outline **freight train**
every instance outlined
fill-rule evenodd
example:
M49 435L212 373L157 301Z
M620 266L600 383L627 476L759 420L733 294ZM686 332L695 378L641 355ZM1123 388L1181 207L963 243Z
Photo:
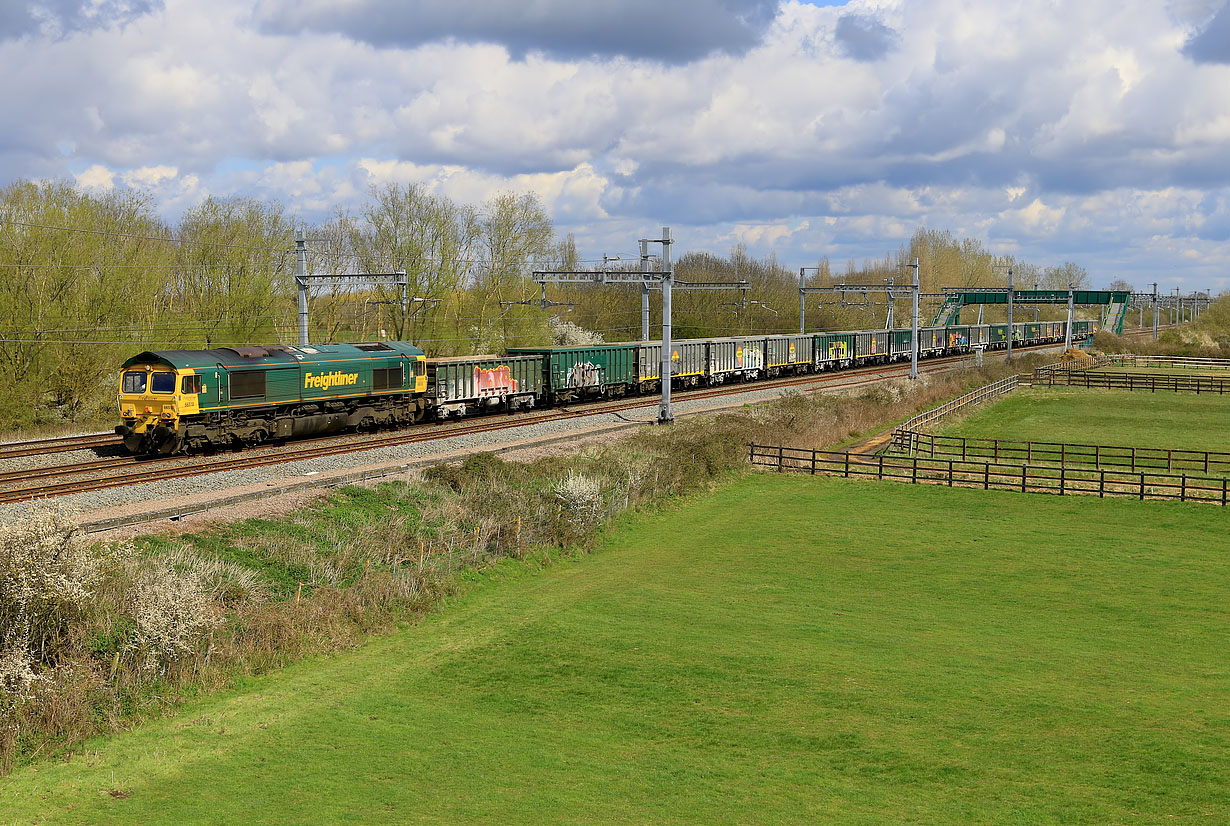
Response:
M118 433L132 454L169 454L220 449L333 432L407 426L428 418L460 417L491 409L513 410L660 391L661 384L661 342L608 343L582 347L553 346L509 348L505 354L428 359L420 348L402 341L347 344L242 346L202 350L146 351L126 360L120 370ZM678 340L671 343L671 386L708 386L910 359L912 329L886 329ZM1007 324L986 324L920 328L919 356L925 358L1007 347ZM1065 321L1013 324L1013 341L1024 346L1065 340ZM1072 340L1081 341L1095 332L1095 321L1075 321Z

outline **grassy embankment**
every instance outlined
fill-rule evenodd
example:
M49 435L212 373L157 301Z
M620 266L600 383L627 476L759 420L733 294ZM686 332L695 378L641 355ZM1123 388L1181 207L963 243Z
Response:
M936 431L944 435L1014 440L1152 447L1209 451L1230 451L1230 428L1225 427L1230 413L1230 396L1198 395L1191 393L1090 390L1079 388L1036 388L1016 391L1000 400L977 409L969 415L952 421Z
M594 555L543 570L533 560L505 561L469 577L469 590L427 621L351 652L246 681L223 695L192 702L181 715L92 743L73 761L22 769L6 780L0 803L6 822L74 823L363 822L484 823L1215 823L1230 818L1230 729L1225 596L1230 580L1221 543L1225 516L1218 508L1042 496L757 474L653 515L626 519Z

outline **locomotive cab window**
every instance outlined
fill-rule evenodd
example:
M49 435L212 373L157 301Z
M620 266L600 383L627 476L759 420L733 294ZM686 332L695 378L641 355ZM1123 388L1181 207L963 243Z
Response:
M175 374L166 372L157 372L152 374L150 387L151 392L161 394L170 394L175 392Z
M198 394L202 392L202 377L198 375L191 375L182 377L181 388L181 393L186 394Z
M416 377L426 375L426 361L422 359L416 359L414 362L414 374Z
M139 394L144 392L146 387L146 373L139 371L128 371L124 373L122 385L122 392L126 394Z

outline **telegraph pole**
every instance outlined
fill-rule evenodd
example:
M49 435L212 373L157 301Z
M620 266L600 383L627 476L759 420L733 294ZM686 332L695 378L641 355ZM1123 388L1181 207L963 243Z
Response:
M1013 325L1014 309L1014 300L1013 267L1008 267L1008 294L1007 347L1006 360L1011 361L1012 357L1014 333Z
M805 287L805 268L800 266L799 275L800 329L800 334L805 333L805 295L804 291Z
M1073 284L1070 280L1068 287L1067 320L1065 335L1065 351L1071 348L1072 344L1072 329L1074 321L1074 291Z
M647 342L649 338L650 314L649 285L647 280L642 280L642 306L641 310L642 320L642 331L641 340ZM640 239L639 246L641 273L649 273L650 257L648 251L649 240L645 239Z
M300 345L305 346L309 344L308 324L308 298L306 280L306 240L302 229L295 229L296 254L295 275L298 288L298 336Z
M661 371L662 395L659 409L658 424L670 424L674 419L671 404L672 365L671 340L671 288L672 284L671 251L672 238L670 228L662 227L662 278L661 282L662 298L662 362Z
M920 347L919 336L919 305L920 293L919 260L916 256L911 265L913 272L912 311L912 338L910 379L918 379L918 359Z
M1157 341L1158 337L1159 314L1160 310L1158 302L1158 283L1153 281L1153 318L1152 337L1153 341Z

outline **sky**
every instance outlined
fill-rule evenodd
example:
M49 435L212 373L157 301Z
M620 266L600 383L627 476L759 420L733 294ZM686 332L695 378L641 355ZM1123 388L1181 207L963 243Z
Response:
M836 267L894 251L919 227L944 230L1043 266L1074 260L1101 286L1115 279L1187 289L1230 289L1230 2L1226 0L853 0L845 5L762 0L350 0L0 0L0 185L19 179L70 179L91 190L130 187L148 192L169 221L208 196L276 199L307 222L327 221L335 207L358 211L374 185L418 183L458 201L478 203L503 190L538 192L561 234L574 233L582 258L636 253L636 240L672 226L678 252L704 249L724 256L737 244L790 267L811 266L826 255Z

